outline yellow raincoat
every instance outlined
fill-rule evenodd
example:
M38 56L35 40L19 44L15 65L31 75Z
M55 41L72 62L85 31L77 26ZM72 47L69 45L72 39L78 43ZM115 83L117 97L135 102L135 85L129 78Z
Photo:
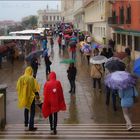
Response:
M25 108L30 109L32 103L35 97L35 92L37 92L39 88L37 88L37 86L39 87L37 81L33 78L32 73L32 69L31 67L27 67L25 70L24 76L23 74L18 80L17 84L18 100L18 104L19 108Z

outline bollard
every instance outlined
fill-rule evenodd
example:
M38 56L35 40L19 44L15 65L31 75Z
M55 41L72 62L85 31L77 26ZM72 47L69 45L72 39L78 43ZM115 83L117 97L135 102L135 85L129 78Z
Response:
M2 93L0 93L0 130L3 130L5 127L5 117L4 114L5 116L4 111L4 94Z
M6 93L7 85L6 84L2 84L1 86L0 84L0 94L3 94L4 96L4 119L2 123L3 123L3 126L7 125L6 124Z

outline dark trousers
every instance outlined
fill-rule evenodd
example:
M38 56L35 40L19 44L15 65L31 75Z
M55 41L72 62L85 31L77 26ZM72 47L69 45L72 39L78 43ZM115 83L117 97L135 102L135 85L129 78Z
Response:
M70 84L70 91L75 93L76 84L75 86L75 80L69 80Z
M25 126L28 126L28 122L29 124L29 128L33 128L34 127L34 123L35 111L35 99L34 99L31 105L30 112L30 121L29 118L29 110L25 108L24 113L25 122Z
M93 78L93 88L96 88L96 82L98 82L98 86L100 90L101 88L101 78Z
M57 112L54 113L49 116L50 128L52 130L56 130L57 124Z
M88 64L89 66L90 56L90 55L85 56L87 57Z
M116 105L116 100L117 90L110 89L110 88L106 86L106 105L109 105L110 101L110 94L112 94L112 102L114 111L116 111L117 110Z

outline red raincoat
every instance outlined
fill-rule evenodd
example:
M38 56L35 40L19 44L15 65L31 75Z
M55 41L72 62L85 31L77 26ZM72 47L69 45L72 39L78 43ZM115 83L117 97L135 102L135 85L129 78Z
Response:
M50 80L45 83L44 88L44 102L42 108L42 112L44 117L46 118L51 114L55 112L59 112L60 110L64 110L62 111L66 110L66 105L64 99L62 87L60 82L56 80L56 76L55 72L51 72L49 76L49 78Z

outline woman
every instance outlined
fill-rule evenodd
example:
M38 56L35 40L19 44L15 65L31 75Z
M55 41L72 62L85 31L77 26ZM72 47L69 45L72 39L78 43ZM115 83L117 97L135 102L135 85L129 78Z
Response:
M98 82L99 91L101 92L101 79L103 74L103 70L102 65L98 64L93 64L91 68L91 76L93 79L93 87L95 90L96 86L96 82Z
M123 112L124 118L126 122L126 127L129 132L133 127L132 126L131 118L131 114L130 110L132 107L134 103L134 97L137 96L138 96L138 95L137 91L135 87L131 87L126 89L120 90L119 91L119 96L121 99L121 105Z
M52 134L56 135L57 133L56 126L57 128L57 113L61 110L66 110L66 104L65 104L63 92L62 87L60 81L56 80L56 76L55 72L51 72L49 75L49 81L46 82L44 86L44 100L42 108L42 112L44 117L46 118L49 117L50 127L51 130L53 130L53 133Z

